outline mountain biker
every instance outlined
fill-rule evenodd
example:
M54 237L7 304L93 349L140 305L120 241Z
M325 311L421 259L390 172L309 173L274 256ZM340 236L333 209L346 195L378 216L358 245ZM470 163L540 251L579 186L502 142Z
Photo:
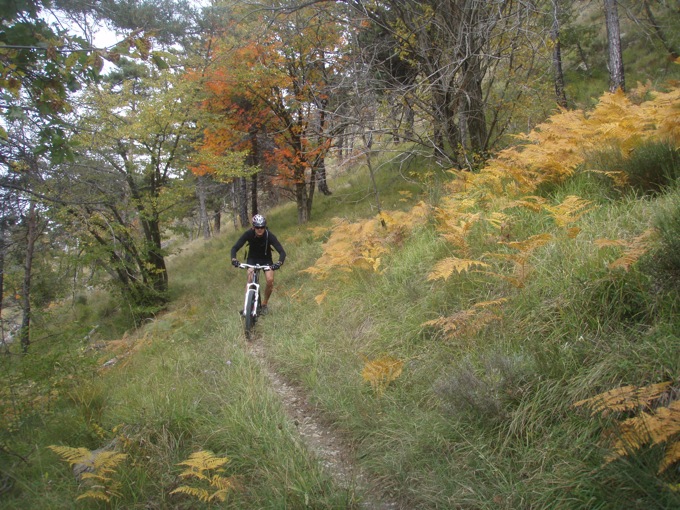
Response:
M266 225L266 219L263 215L257 214L252 217L252 228L243 233L231 249L231 260L234 267L239 267L239 261L236 257L237 252L248 242L247 264L258 265L267 265L271 266L273 270L278 270L284 263L286 256L286 252L274 234L270 232ZM261 304L261 314L267 313L267 304L273 290L274 280L273 271L264 271L266 282L264 298ZM278 252L278 261L273 264L272 253L272 247ZM248 274L248 283L251 283L254 270L249 267Z

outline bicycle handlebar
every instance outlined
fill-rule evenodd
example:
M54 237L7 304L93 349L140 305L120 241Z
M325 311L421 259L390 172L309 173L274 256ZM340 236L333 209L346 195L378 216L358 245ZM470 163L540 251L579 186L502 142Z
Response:
M260 269L266 271L273 270L273 267L269 265L261 265L257 264L253 265L244 263L239 263L239 268L246 269L252 268L255 269Z

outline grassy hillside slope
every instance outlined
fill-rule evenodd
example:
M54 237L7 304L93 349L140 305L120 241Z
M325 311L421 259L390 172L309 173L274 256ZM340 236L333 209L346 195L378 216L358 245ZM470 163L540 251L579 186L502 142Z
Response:
M462 182L412 159L406 168L381 167L377 178L384 210L410 212L419 200L432 209L426 218L406 231L394 227L386 236L378 225L369 179L361 167L335 178L332 197L319 197L310 225L296 226L293 204L268 212L268 222L289 253L285 267L279 271L270 314L258 324L258 340L278 372L299 387L353 447L357 461L389 495L408 508L678 508L680 502L678 463L661 469L678 437L677 393L680 381L680 334L679 303L680 163L677 151L649 144L629 174L652 160L676 179L659 190L623 191L598 174L580 172L558 184L544 184L531 199L554 208L573 195L590 202L565 228L548 209L513 206L511 219L493 214L511 210L483 200L456 216L463 238L451 231L451 190ZM360 508L361 494L334 481L304 447L258 363L249 355L237 312L242 302L244 274L228 265L229 249L240 232L229 232L208 242L189 246L170 261L171 307L138 331L107 339L106 320L116 314L101 304L98 314L85 302L57 310L29 356L3 359L2 508L70 508L87 489L48 445L95 449L109 445L128 455L98 481L108 503L85 497L76 504L84 508L208 508L198 497L171 492L182 486L201 487L207 496L218 491L206 481L180 477L190 454L204 450L229 459L220 474L231 487L219 508ZM381 248L372 270L362 259L348 266L330 267L325 280L305 271L317 263L341 225L362 225L362 234ZM574 403L623 386L643 387L667 382L653 397L639 394L633 405L622 405L626 398L602 400L603 413ZM616 150L591 155L584 167L621 167ZM438 263L453 257L485 263L443 273ZM621 423L644 412L650 417L634 436ZM629 454L610 458L617 439L627 433ZM659 229L650 238L640 238L651 226ZM382 371L389 361L398 372ZM526 239L542 240L530 249ZM101 328L85 338L95 323Z

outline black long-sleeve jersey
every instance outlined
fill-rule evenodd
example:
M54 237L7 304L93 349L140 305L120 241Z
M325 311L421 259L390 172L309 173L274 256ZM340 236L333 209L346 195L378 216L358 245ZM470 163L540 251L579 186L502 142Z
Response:
M248 248L247 259L248 263L273 264L272 253L272 247L276 250L279 255L279 262L283 263L286 257L286 253L281 244L273 233L266 229L263 235L258 237L253 229L249 229L241 236L231 249L231 258L234 259L238 251L248 242Z

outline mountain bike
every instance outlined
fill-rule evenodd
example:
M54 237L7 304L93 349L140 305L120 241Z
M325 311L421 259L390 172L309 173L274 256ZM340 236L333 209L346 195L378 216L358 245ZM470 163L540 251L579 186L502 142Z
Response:
M260 295L259 274L260 270L267 271L274 269L268 265L255 265L240 263L238 267L244 269L253 269L253 274L252 281L246 285L244 304L241 314L244 320L244 331L246 339L250 339L254 327L260 312Z

